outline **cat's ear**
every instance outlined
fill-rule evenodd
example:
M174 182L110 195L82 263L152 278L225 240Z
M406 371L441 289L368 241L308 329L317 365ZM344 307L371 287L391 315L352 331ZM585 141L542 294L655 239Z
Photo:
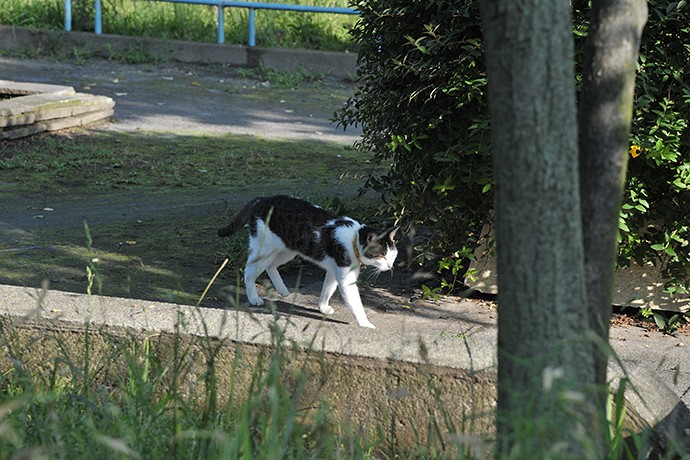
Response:
M366 240L366 244L363 246L368 246L378 241L379 237L376 232L372 232L368 234Z
M397 226L388 232L388 238L391 243L395 244L395 237L397 233L400 228L401 227Z

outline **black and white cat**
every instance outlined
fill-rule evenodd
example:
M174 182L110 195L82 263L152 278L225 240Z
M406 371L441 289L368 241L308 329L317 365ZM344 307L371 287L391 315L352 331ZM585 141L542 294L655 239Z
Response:
M277 292L282 296L287 296L289 292L277 270L282 265L299 256L327 270L319 301L319 311L331 315L334 311L328 303L338 286L343 299L361 327L376 328L368 319L364 310L357 285L361 265L373 266L380 271L392 270L398 252L394 240L397 228L380 233L348 217L340 217L308 202L287 196L254 198L237 214L231 224L217 232L220 237L229 236L249 224L249 253L244 274L247 296L251 305L263 305L263 299L258 295L255 282L260 273L266 271Z

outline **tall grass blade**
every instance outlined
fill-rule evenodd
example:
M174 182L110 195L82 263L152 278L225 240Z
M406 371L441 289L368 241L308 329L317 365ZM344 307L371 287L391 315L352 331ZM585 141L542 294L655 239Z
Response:
M198 307L201 303L205 297L211 286L213 284L220 273L228 263L230 259L226 258L225 259L221 265L217 270L214 275L209 282L206 287L199 299L196 305Z

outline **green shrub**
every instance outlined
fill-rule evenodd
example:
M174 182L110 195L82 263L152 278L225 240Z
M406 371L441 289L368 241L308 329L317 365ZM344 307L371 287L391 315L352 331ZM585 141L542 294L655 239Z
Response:
M621 238L619 256L619 265L628 265L632 259L639 263L650 260L662 264L667 281L666 288L670 293L685 292L690 261L690 134L687 127L690 120L690 78L688 66L690 59L690 9L686 2L651 1L649 19L643 36L636 88L636 96L631 137L631 155L637 156L630 158L625 202L621 215Z
M440 256L454 256L464 245L476 243L478 231L492 206L491 183L491 161L485 76L478 5L473 1L450 2L445 0L423 2L411 1L376 0L357 2L354 6L361 11L360 19L351 32L360 47L358 76L361 85L343 110L335 116L343 126L362 124L363 138L356 147L374 152L376 161L393 163L387 175L370 179L368 185L381 192L390 209L405 225L407 234L415 233L415 259L422 264Z
M487 94L478 5L477 0L451 1L374 0L354 2L363 14L351 33L359 47L359 89L335 118L344 126L362 124L364 137L356 147L373 151L379 163L391 162L389 173L370 179L367 185L382 193L387 206L415 236L416 261L421 264L432 262L441 273L454 275L462 258L476 245L478 232L493 206ZM690 170L688 121L690 117L690 78L686 76L690 53L690 9L686 2L649 1L650 18L642 42L630 151L641 155L630 160L626 197L621 216L620 266L648 261L663 262L669 280L667 291L681 291L690 265ZM578 74L581 69L582 46L587 33L588 3L584 0L573 1L573 18Z

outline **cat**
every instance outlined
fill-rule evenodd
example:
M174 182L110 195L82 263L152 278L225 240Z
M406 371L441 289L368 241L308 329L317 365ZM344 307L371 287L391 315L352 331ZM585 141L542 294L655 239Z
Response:
M372 266L380 271L387 271L392 269L398 253L395 242L397 227L380 233L348 217L342 217L306 201L283 195L277 196L255 198L243 207L228 226L219 230L218 235L222 237L230 236L248 224L249 228L249 252L244 274L247 295L250 305L263 305L263 299L258 295L255 282L260 274L265 270L279 295L288 296L289 292L277 270L282 265L298 256L327 270L319 301L319 310L325 314L333 314L335 310L328 304L337 287L339 287L342 298L360 326L375 329L374 325L369 321L364 310L357 285L361 265Z

